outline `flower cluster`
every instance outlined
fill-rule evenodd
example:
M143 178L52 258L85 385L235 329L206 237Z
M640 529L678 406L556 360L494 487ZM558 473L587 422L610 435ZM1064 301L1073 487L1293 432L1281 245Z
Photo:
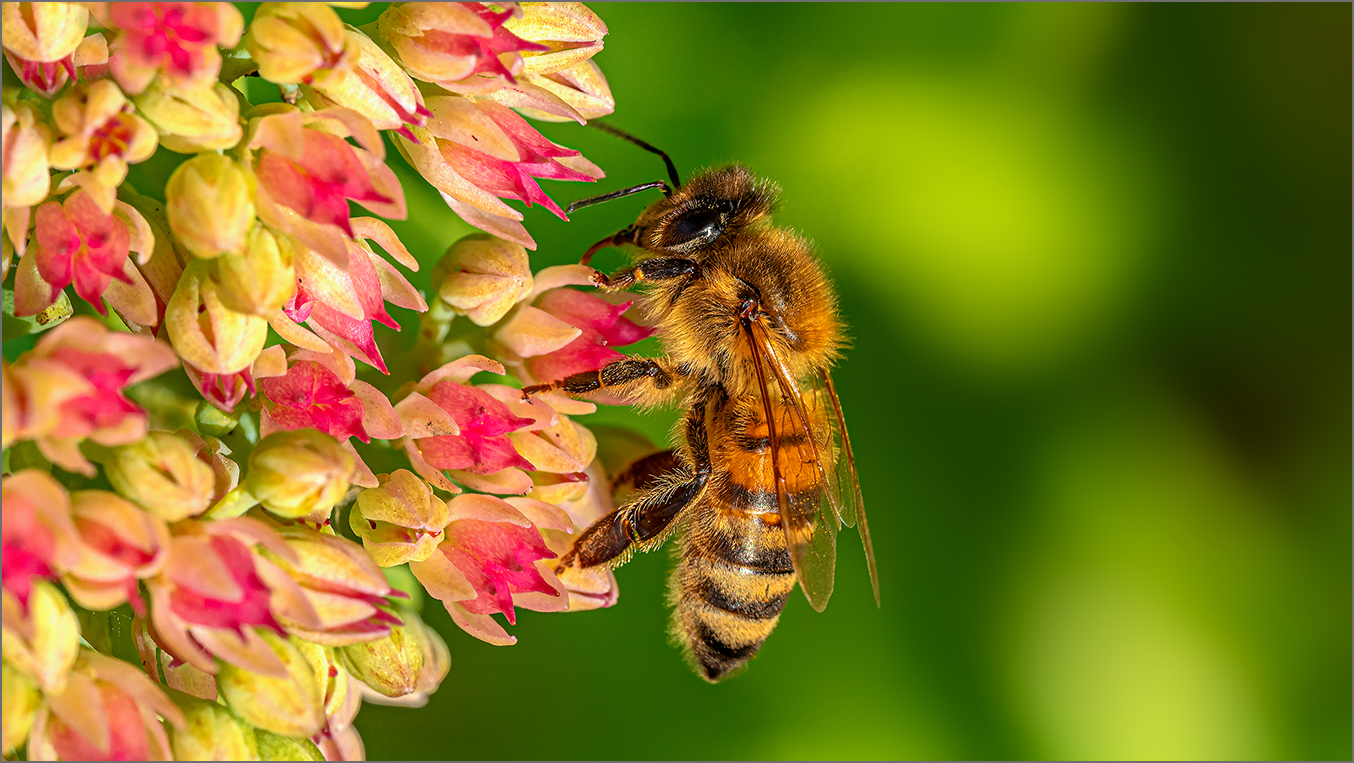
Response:
M531 269L527 250L536 247L512 201L565 215L538 181L596 181L604 174L578 152L547 140L529 120L586 122L615 108L596 61L608 28L581 3L390 3L359 28L343 22L336 7L363 8L367 3L261 3L249 21L230 3L3 3L2 7L4 57L22 85L4 92L0 274L7 323L31 335L3 362L3 753L38 759L361 759L365 751L353 723L363 701L421 706L449 672L449 647L418 615L424 592L443 604L456 625L489 644L510 645L519 611L576 611L614 605L617 583L609 571L552 570L579 532L613 508L594 434L577 420L596 406L552 392L524 403L519 387L601 367L652 331L626 317L630 302L587 292L587 267ZM478 233L453 243L435 264L408 251L387 221L406 219L407 205L388 144ZM413 343L392 342L402 310L419 315ZM115 658L112 634L129 634L140 666ZM418 290L405 274L432 263L432 291Z

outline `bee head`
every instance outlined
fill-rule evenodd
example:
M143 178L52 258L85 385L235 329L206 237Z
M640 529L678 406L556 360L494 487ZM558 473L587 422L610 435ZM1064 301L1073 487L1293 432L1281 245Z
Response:
M778 189L772 183L757 180L746 167L734 165L702 173L677 190L669 197L658 201L642 214L635 226L639 244L650 251L676 254L690 254L713 246L738 230L771 214Z

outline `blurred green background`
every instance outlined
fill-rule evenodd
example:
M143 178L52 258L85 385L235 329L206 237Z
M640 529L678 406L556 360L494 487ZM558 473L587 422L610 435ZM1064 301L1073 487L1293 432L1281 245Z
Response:
M494 648L463 635L434 603L426 612L452 646L452 673L424 710L365 706L357 721L371 758L571 759L908 758L1349 758L1351 754L1351 70L1350 5L765 5L593 4L611 28L600 63L619 103L611 122L669 151L683 173L737 159L784 187L779 221L813 237L837 283L855 344L837 374L876 540L884 607L875 609L855 533L842 536L836 595L821 616L793 596L776 632L745 674L717 687L700 682L665 639L667 552L637 558L619 571L620 605L584 614L520 614L514 648ZM631 222L650 196L579 211L570 225L533 209L526 223L540 244L534 267L574 261L586 246ZM609 173L600 190L662 178L658 159L597 131L563 123L541 128L554 141L580 149ZM412 213L402 239L428 261L463 233L429 187L404 175ZM662 439L675 415L609 410L595 418L632 423ZM599 190L546 182L560 204ZM623 255L608 250L597 264L615 268Z
M608 121L668 150L683 172L740 160L784 187L779 221L813 237L837 283L855 344L837 373L878 552L884 607L876 610L854 532L842 536L836 594L823 615L794 595L776 632L745 674L715 687L698 680L666 641L668 553L639 557L619 571L620 605L577 615L519 612L516 647L495 648L464 635L433 601L424 615L449 640L452 673L423 710L365 705L357 721L371 759L1183 758L1348 759L1351 755L1351 6L1114 4L688 5L592 3L612 30L598 59L620 105ZM569 225L536 208L527 212L535 268L575 261L586 246L630 223L653 197L641 196L581 211ZM548 124L543 133L583 152L610 174L596 186L544 182L559 202L663 177L658 158L577 124ZM411 219L393 226L427 266L468 229L428 186L400 164ZM590 420L629 424L662 441L677 414L605 409ZM130 182L154 196L179 156L166 152L132 170ZM417 323L403 312L404 336L378 330L390 356ZM379 14L379 5L341 15L362 24ZM619 267L623 255L609 249L596 264ZM427 289L428 266L412 280Z

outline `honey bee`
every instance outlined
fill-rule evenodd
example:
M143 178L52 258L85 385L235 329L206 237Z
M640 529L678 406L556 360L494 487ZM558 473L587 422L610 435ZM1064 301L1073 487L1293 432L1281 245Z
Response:
M643 250L637 263L608 275L596 270L592 281L605 291L643 287L639 305L659 334L666 354L658 358L621 358L599 369L523 389L523 397L556 389L577 396L604 390L624 394L645 405L680 403L685 410L678 447L640 459L615 478L613 487L634 486L636 497L584 530L555 568L618 566L639 550L653 550L674 533L680 536L677 564L671 579L672 633L701 678L717 683L747 664L771 632L797 582L813 609L823 611L833 590L837 532L841 524L858 527L877 604L879 600L877 572L851 446L830 372L845 342L835 293L808 241L770 221L779 189L738 164L702 172L684 185L667 154L619 130L592 123L664 158L671 182L648 183L570 204L569 211L659 187L666 196L645 210L633 224L587 249L584 264L601 248L630 244Z

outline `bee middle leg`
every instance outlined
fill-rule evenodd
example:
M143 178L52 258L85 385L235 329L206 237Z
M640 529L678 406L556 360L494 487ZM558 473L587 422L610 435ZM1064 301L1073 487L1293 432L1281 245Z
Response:
M622 269L610 275L595 270L592 279L594 284L603 289L611 291L622 290L641 283L655 283L696 278L700 273L700 266L696 261L680 257L653 257L633 266Z
M673 522L701 494L711 475L711 465L704 423L706 403L702 397L687 413L686 422L687 441L694 464L690 466L683 465L662 475L648 477L657 486L637 500L612 512L595 522L578 537L573 546L558 562L555 569L560 571L574 564L584 568L623 562L637 550L647 550L661 544ZM671 450L654 456L670 455Z

